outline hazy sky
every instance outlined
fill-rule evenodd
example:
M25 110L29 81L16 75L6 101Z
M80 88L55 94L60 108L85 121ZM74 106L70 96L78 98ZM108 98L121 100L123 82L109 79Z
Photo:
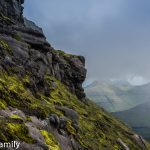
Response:
M46 35L49 42L57 49L61 49L67 52L81 55L85 56L86 60L86 66L88 70L88 74L87 76L88 80L101 79L123 79L127 78L132 81L136 83L141 83L146 81L144 80L150 80L150 0L41 0L26 0L25 5L25 10L24 14L28 19L32 20L42 27Z

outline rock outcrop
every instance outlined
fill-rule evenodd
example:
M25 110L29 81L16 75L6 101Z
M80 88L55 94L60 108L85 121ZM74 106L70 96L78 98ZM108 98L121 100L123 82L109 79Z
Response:
M20 68L21 72L17 73L23 75L30 71L32 75L30 88L37 93L40 88L44 91L49 92L46 83L44 83L44 74L51 75L55 77L66 85L71 92L77 95L79 99L84 99L85 95L82 86L83 81L85 80L86 74L86 69L84 68L85 62L84 58L81 56L77 56L66 54L62 51L55 51L47 41L41 29L37 27L34 23L25 19L25 23L23 23L22 10L23 9L21 5L24 1L16 0L10 1L0 1L0 12L5 12L2 14L7 16L5 17L3 15L4 22L9 20L5 19L10 17L10 23L15 21L15 26L13 23L9 26L1 21L0 26L0 33L3 33L0 35L1 43L0 48L5 50L2 50L1 64L2 68L5 68L8 72L12 67L16 67ZM16 22L22 23L21 25ZM5 49L8 49L7 53Z
M19 141L21 143L19 149L22 150L73 150L87 150L120 149L125 148L139 150L149 148L149 144L145 141L144 145L133 136L135 135L130 129L90 101L85 96L82 84L86 76L85 61L84 57L67 54L60 50L55 50L47 41L41 28L37 27L34 23L23 18L22 13L23 8L22 5L24 1L22 0L1 0L0 3L0 79L0 142L9 142L15 140Z

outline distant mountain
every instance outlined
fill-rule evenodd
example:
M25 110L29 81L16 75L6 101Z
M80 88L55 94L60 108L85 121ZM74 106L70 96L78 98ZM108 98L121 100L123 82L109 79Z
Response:
M134 107L138 105L146 102L150 100L150 83L145 85L137 86L133 86L128 83L129 82L123 81L104 82L100 82L96 81L85 87L85 91L87 95L89 98L94 100L97 104L101 106L105 109L110 112L115 112L120 111L127 110Z
M147 102L143 104L141 104L131 109L124 111L123 111L112 113L116 116L120 118L126 122L128 124L133 127L138 125L138 126L142 127L140 126L150 127L150 101L148 102Z
M117 112L113 113L114 115L125 122L134 129L137 133L141 134L144 138L146 138L150 139L150 101L148 102L147 102L143 104L141 104L131 109L125 111Z

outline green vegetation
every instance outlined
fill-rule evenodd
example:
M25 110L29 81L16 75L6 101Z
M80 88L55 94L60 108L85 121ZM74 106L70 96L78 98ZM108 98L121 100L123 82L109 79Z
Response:
M67 123L67 132L68 130L69 134L74 135L78 134L77 133L75 129L72 125L72 123L70 119Z
M18 41L23 41L21 35L18 33L17 33L13 35L13 39L14 38Z
M45 139L45 143L48 145L50 150L61 150L59 145L58 142L57 142L52 134L47 132L48 131L42 130L41 131L42 136L43 135Z
M3 109L5 109L7 105L5 101L1 99L0 100L0 110Z
M65 51L60 50L56 50L55 53L59 54L61 56L68 57L73 56L73 55L63 52Z
M53 81L58 84L57 85L55 89L51 93L51 99L59 101L59 105L61 105L66 106L75 110L79 113L79 122L81 131L79 135L81 136L77 139L85 148L89 148L100 149L105 147L108 149L113 149L117 147L120 147L117 142L115 142L118 138L122 139L125 143L130 145L131 149L137 149L136 144L135 144L133 139L130 134L131 130L126 127L123 123L121 123L114 118L112 117L114 116L109 115L104 111L102 110L92 102L83 103L77 99L77 97L71 94L64 85L57 80L51 77L46 76L48 77L45 78L48 82ZM71 123L70 122L68 126L68 130L69 130L71 134L76 135L75 130L71 125L70 127Z
M0 108L3 109L9 106L13 106L11 107L17 108L23 111L39 118L44 119L50 114L54 113L61 117L65 113L58 109L54 106L64 106L72 109L76 111L79 115L79 129L78 133L72 125L72 121L68 119L67 128L68 133L74 137L82 146L88 149L98 150L105 149L113 149L111 150L121 149L121 147L116 140L121 139L125 143L132 149L136 149L140 150L139 146L135 142L131 135L132 131L128 128L122 123L118 121L109 114L102 110L92 102L88 101L84 103L77 99L77 97L69 92L65 85L64 85L53 77L46 75L45 80L51 88L50 96L47 97L38 92L38 98L34 97L30 91L26 88L24 83L29 83L30 79L30 76L24 76L21 80L16 76L10 76L6 73L2 72L0 74L0 91L2 100L0 104ZM34 143L34 141L28 134L28 130L25 124L18 115L12 115L8 120L4 120L0 118L0 141L6 141L14 139L19 139L24 141L28 143ZM57 150L61 149L59 145L56 141L54 136L50 132L49 134L46 130L42 130L41 133L45 138L45 142L51 150ZM27 121L31 121L30 117L28 117ZM53 83L55 83L55 87L52 87ZM19 121L18 118L20 123L15 123Z
M19 116L16 114L12 114L10 117L11 119L20 120L22 121L23 119Z
M10 47L6 41L2 40L0 40L0 45L1 45L3 49L7 51L9 55L12 55L13 53Z
M28 134L28 130L26 126L24 125L26 124L21 123L11 122L11 120L0 120L0 125L1 123L0 130L0 141L4 142L8 142L14 140L19 140L17 139L24 141L28 143L33 143L34 141L35 140L31 138Z

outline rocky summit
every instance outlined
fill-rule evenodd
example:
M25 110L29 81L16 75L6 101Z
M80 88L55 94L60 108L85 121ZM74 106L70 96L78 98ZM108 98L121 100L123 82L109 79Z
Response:
M43 33L42 29L37 26L32 22L23 17L23 6L24 0L1 0L0 3L0 142L5 143L13 141L19 142L20 144L18 149L23 150L106 150L137 150L150 149L149 144L140 136L135 133L125 125L87 99L83 89L82 84L86 77L85 61L84 57L67 54L60 50L55 50L49 43ZM9 146L4 149L14 149Z

